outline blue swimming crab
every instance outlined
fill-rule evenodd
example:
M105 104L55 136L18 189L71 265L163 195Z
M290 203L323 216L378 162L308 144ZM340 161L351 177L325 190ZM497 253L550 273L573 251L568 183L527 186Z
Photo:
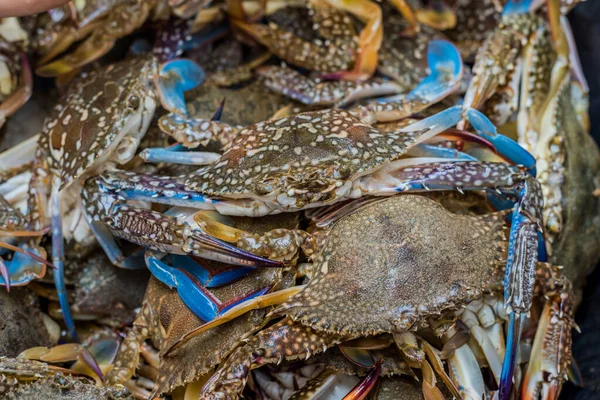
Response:
M446 41L436 40L429 43L427 57L431 72L405 96L382 102L372 102L349 109L350 113L369 123L400 120L425 109L430 105L444 98L457 89L462 75L462 62L456 48ZM313 106L335 105L340 106L357 100L363 97L370 97L388 91L394 92L399 87L395 83L371 80L361 83L346 81L330 81L314 82L297 72L276 67L269 67L269 72L264 78L265 86L277 88L290 97ZM167 114L158 121L161 129L185 147L194 148L200 145L204 146L211 141L219 141L226 150L240 131L237 127L233 127L221 120L202 118L183 118L176 114ZM169 160L177 159L187 164L197 159L208 163L216 158L214 153L207 153L195 152L193 157L188 153L172 154L160 149L144 151L144 157L161 161L160 155L170 155Z
M166 354L174 354L190 339L253 309L277 305L267 318L284 318L246 340L244 345L236 349L204 386L200 399L237 398L244 387L249 369L285 359L309 358L339 344L345 354L360 364L365 358L363 352L351 349L380 348L369 345L352 345L347 341L374 335L393 334L393 339L378 337L379 344L395 343L413 365L425 370L432 368L445 379L439 352L414 337L421 329L430 328L442 334L442 342L453 343L444 351L456 386L448 389L477 398L490 393L478 371L478 363L471 349L459 335L455 340L456 329L440 329L443 321L458 317L477 343L474 347L491 370L502 395L504 377L502 359L514 357L522 338L511 329L517 310L507 315L504 310L502 296L504 263L511 240L506 237L505 212L477 215L451 213L435 200L417 195L403 194L384 199L363 199L323 211L317 209L314 234L317 243L307 284L284 291L271 293L236 306L219 317L182 337ZM570 365L570 333L574 325L570 282L563 277L559 268L533 262L533 290L526 301L540 301L544 304L522 388L522 395L527 398L541 392L544 398L556 398ZM506 349L502 346L504 329L498 319L506 320L509 326ZM372 387L378 374L368 374L363 383L363 389ZM426 390L433 390L430 378Z
M45 124L39 140L32 169L33 173L29 187L28 216L27 230L38 232L52 226L54 275L63 313L71 334L76 336L68 308L63 278L63 233L62 216L67 204L75 206L69 211L77 218L80 186L81 179L129 161L134 155L139 143L150 123L159 98L166 108L184 113L183 92L197 85L202 78L201 71L192 63L185 60L177 60L161 66L153 56L130 59L84 75L71 85L65 96L56 106L52 114ZM11 262L7 267L11 281L19 280L28 274L29 269L37 270L34 259L22 258ZM13 236L21 235L18 231L12 231Z

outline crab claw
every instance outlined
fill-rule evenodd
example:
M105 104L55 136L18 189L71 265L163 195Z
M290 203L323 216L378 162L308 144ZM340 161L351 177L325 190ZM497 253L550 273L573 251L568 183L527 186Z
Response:
M451 42L444 40L433 40L429 43L427 56L429 68L432 72L412 90L407 96L407 100L422 99L431 103L435 103L454 91L459 87L463 72L463 63L458 49Z
M69 54L59 59L37 68L35 73L43 77L55 77L69 73L99 58L108 52L114 45L115 41L100 41L94 40L95 38L91 37L84 42L71 54Z
M536 160L531 154L515 141L503 135L498 133L496 128L490 120L482 113L475 109L471 108L466 111L466 117L478 134L493 144L499 153L516 165L523 165L532 176L536 177Z
M0 248L7 248L15 251L11 261L2 261L5 271L1 271L0 284L8 288L11 286L20 286L25 285L33 280L41 278L45 276L47 266L53 266L45 260L46 256L46 252L43 248L24 244L19 247L16 247L6 243L0 243Z
M244 302L267 293L272 288L268 287L262 288L242 296L234 298L224 303L220 302L208 289L210 287L231 282L244 276L255 268L226 269L220 272L224 275L208 280L210 272L201 265L189 257L181 256L170 256L177 267L171 267L159 259L157 253L148 251L146 255L147 265L154 276L169 287L176 288L181 299L190 309L196 315L204 321L211 321L228 310Z
M163 107L168 110L183 116L187 116L187 111L183 92L193 89L202 83L205 79L205 74L202 68L193 61L185 59L178 59L167 63L161 66L159 73L155 81Z
M361 400L366 398L370 391L374 388L381 373L381 368L382 360L379 360L371 370L343 399L346 400Z

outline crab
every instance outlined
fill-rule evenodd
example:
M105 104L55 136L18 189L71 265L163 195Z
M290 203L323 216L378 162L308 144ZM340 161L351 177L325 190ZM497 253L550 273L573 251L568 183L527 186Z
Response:
M381 16L381 10L377 4L369 0L361 0L353 2L333 0L327 2L309 1L307 6L312 16L315 25L308 40L292 32L287 32L273 24L267 26L260 24L250 24L234 17L232 21L237 28L242 30L258 41L283 60L292 64L324 73L336 73L345 78L363 79L373 74L377 63L377 52L382 39ZM353 14L366 23L358 37L353 25L346 12Z
M350 112L367 122L398 120L425 109L429 105L438 101L451 93L458 87L462 72L462 64L458 52L448 41L433 41L429 43L428 58L432 73L402 99L395 99L382 103L372 103L351 108ZM192 148L208 144L212 141L219 141L226 150L239 134L240 129L231 126L218 118L209 119L201 118L183 118L175 114L169 114L158 120L161 129L185 147ZM303 87L309 91L291 93L284 91L293 98L300 100L307 99L319 100L321 106L336 101L349 102L366 95L373 95L383 90L387 90L397 85L382 82L378 83L371 81L363 83L337 81L335 82L321 82L311 89L302 84L294 85ZM160 161L205 164L218 160L218 154L205 152L183 153L166 152L162 149L153 149L143 152L142 156L155 162ZM281 74L271 75L265 78L267 87L275 81L287 81L290 77L284 70ZM290 114L284 108L281 116ZM304 78L298 74L298 83Z
M466 92L463 105L468 108L482 108L487 100L486 110L496 124L502 125L514 111L515 105L519 100L519 82L523 81L520 96L522 118L529 119L540 116L549 102L537 99L534 92L543 93L543 98L554 98L557 89L548 86L550 70L556 76L551 78L560 80L568 63L568 47L564 38L564 24L561 20L561 0L549 0L545 2L524 1L526 2L508 1L504 6L499 24L489 35L477 52L473 69L473 78ZM544 18L537 10L546 2L548 18ZM549 56L552 45L559 53L554 63ZM570 7L578 2L569 1L565 6ZM536 124L537 117L532 123Z
M244 386L249 367L286 359L310 357L332 346L360 337L390 333L401 348L414 355L412 334L420 328L433 327L436 320L456 312L481 348L502 395L506 376L512 381L512 370L507 375L502 369L514 368L514 361L501 365L502 351L496 349L503 336L502 325L486 332L480 326L491 327L497 315L508 319L508 341L504 354L505 360L514 358L521 339L519 334L524 322L518 310L504 315L502 293L503 261L506 257L505 212L479 215L462 215L451 213L434 200L422 196L406 194L383 199L363 200L321 213L321 218L314 224L322 230L314 232L318 242L309 282L296 294L274 292L238 305L212 321L182 337L166 354L172 354L197 334L202 334L247 311L267 305L280 305L267 316L285 318L258 333L237 349L204 386L202 398L237 398ZM570 332L574 325L570 282L563 277L559 269L540 262L534 269L534 289L528 301L547 298L533 345L532 355L522 389L524 399L541 390L545 396L559 392L570 363ZM469 349L459 344L449 360L458 387L469 387L475 378L469 364L474 358ZM485 292L497 294L484 301L480 300ZM434 364L438 364L436 357L429 356ZM425 353L431 350L424 344Z
M332 74L323 75L316 72L306 76L288 67L269 66L260 68L256 71L265 78L267 86L294 99L310 105L342 105L359 99L364 96L375 97L409 92L427 75L428 69L432 71L441 67L437 65L431 65L430 55L432 51L427 49L432 40L439 41L444 39L443 35L429 28L425 28L413 38L406 38L400 34L407 25L405 20L397 13L393 12L385 2L381 6L384 12L383 27L387 40L383 41L378 52L379 59L377 66L377 71L386 78L392 78L391 82L386 79L372 78L364 82L357 82L333 79L336 75ZM445 63L444 69L456 59L460 59L455 49L448 49L443 52L437 51L438 63Z
M548 253L552 260L565 266L569 277L585 276L578 271L588 270L595 262L595 257L591 257L587 262L572 262L573 254L569 249L579 249L578 255L587 253L575 243L565 245L571 235L564 234L565 206L578 203L586 210L595 210L595 200L591 194L594 189L589 177L580 183L588 188L581 191L563 188L565 181L566 158L577 161L565 154L564 138L568 135L577 133L579 137L585 137L585 118L578 117L581 113L575 99L581 98L586 86L581 70L577 52L572 41L568 22L560 16L559 2L555 1L548 4L548 21L533 12L513 13L515 5L512 1L506 5L502 23L488 40L479 54L474 68L475 78L466 95L465 103L491 110L497 123L502 124L516 112L518 142L536 158L536 168L544 197L544 227ZM590 160L586 165L594 165L595 146L586 146L586 150L577 150L578 154L584 151ZM581 219L569 212L574 223L579 227L591 220L579 212ZM506 44L506 40L514 41L514 29L520 29L521 41L512 45ZM511 56L507 58L501 47L511 48ZM513 73L502 63L507 62L515 66ZM598 236L588 231L588 237L597 242ZM489 62L500 68L489 68ZM553 248L560 241L559 251ZM507 92L502 86L510 86ZM571 183L576 185L575 180L571 177ZM587 207L578 202L587 202Z
M118 39L128 35L141 26L150 17L152 10L160 12L162 1L154 0L90 0L59 7L41 15L34 43L40 56L36 73L42 76L57 76L70 73L108 53ZM68 50L70 46L80 40L84 40L74 50L58 58L63 53Z
M74 210L77 215L78 190L80 180L120 163L125 163L131 159L152 118L159 95L163 104L169 109L176 110L183 102L183 92L197 85L202 78L201 71L192 63L185 60L177 60L159 67L155 57L147 56L128 60L109 66L104 70L82 75L78 81L73 83L62 101L57 104L51 116L46 122L37 147L29 189L28 214L28 230L39 232L52 225L54 275L63 314L72 337L77 338L69 311L63 276L63 234L61 205L66 208L64 203L75 205ZM33 278L30 270L39 270L37 259L13 259L8 267L11 284L25 284ZM27 244L35 249L40 246ZM185 112L185 104L180 112ZM16 237L20 232L12 232Z
M4 389L23 381L32 381L59 373L67 375L84 375L96 381L96 383L101 383L103 379L103 374L110 370L116 351L117 342L113 341L108 342L100 340L86 347L79 344L66 344L55 346L51 348L41 347L32 347L22 352L15 358L0 357L0 375L4 380ZM53 364L63 364L71 363L67 369Z

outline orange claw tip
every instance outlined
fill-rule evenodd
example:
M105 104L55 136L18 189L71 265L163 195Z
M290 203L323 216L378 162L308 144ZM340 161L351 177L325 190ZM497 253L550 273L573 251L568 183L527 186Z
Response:
M383 360L379 360L374 367L342 400L362 400L366 398L370 392L375 386L381 373L381 365Z

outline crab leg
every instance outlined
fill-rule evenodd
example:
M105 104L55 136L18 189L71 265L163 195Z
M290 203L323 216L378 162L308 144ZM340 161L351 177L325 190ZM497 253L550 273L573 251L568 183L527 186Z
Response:
M540 394L542 399L558 399L562 384L566 378L571 361L571 330L574 326L571 284L562 274L558 267L553 267L545 263L539 263L536 272L538 280L536 291L546 295L548 299L539 322L527 371L524 378L521 395L524 400L536 399Z
M377 67L378 53L383 38L382 17L381 8L375 2L368 0L325 0L332 6L351 13L363 21L365 25L359 36L359 52L357 60L352 71L338 73L338 78L350 80L363 80L373 75Z
M64 321L71 337L74 342L79 342L78 338L68 302L65 280L64 279L64 245L63 236L62 217L59 198L59 193L55 192L51 197L50 203L52 222L52 257L53 263L56 267L53 271L54 279L60 305Z
M375 386L381 373L381 368L382 360L379 360L375 365L369 372L342 400L362 400L366 398Z
M209 165L213 163L221 157L220 153L205 152L179 151L180 145L176 148L148 148L143 150L139 155L146 163L166 163L192 165Z
M298 293L305 288L305 285L299 285L289 288L280 290L275 292L252 298L236 305L220 315L199 327L187 333L177 340L165 354L165 356L172 352L190 339L210 329L214 328L232 320L250 311L275 305L282 304L294 295Z
M112 259L120 260L124 259L109 236L110 233L142 246L163 252L178 254L184 254L188 253L201 257L236 265L247 266L282 267L283 263L264 258L238 248L211 236L192 226L181 216L176 217L125 204L122 195L129 197L125 190L119 191L118 195L112 190L106 190L103 179L89 179L82 193L85 209L85 214L90 225L94 227L94 232L100 234L100 242L108 251ZM149 194L147 200L154 201L158 200ZM125 180L132 175L124 174Z
M454 45L444 40L434 40L429 43L427 59L431 73L425 78L408 94L404 100L384 103L378 103L357 108L356 112L359 117L369 122L382 122L402 119L420 111L448 96L458 88L463 74L463 65L460 53Z
M270 88L304 104L328 106L334 104L339 107L364 98L386 96L400 93L403 89L395 82L373 78L363 82L358 82L342 80L318 80L312 79L291 68L283 66L266 66L257 70L258 75L265 78L265 85Z
M298 358L307 358L312 355L320 353L340 342L344 339L342 336L314 331L312 328L294 322L287 318L251 337L244 346L237 348L202 388L201 398L210 398L218 393L221 398L238 398L244 388L251 367L258 367L269 363L278 362L289 356L294 356Z
M178 293L183 302L201 319L205 321L210 321L227 314L228 311L233 309L242 304L250 304L253 300L264 296L271 290L270 286L265 287L246 294L232 300L224 304L212 295L197 277L194 269L187 269L185 264L179 264L177 268L170 267L158 259L154 252L148 252L146 256L146 261L149 269L155 277L168 286L177 288ZM234 273L229 275L230 280L236 279L245 275L249 272L247 267L240 269L236 269Z
M54 363L73 361L77 360L82 362L90 368L98 377L102 382L103 378L102 371L92 354L80 344L74 344L70 343L56 346L52 348L40 347L36 347L25 350L18 356L20 357Z
M151 309L145 302L133 324L132 328L127 334L121 345L117 356L114 363L114 368L106 375L106 382L108 385L123 384L132 378L139 363L140 349L140 344L150 337L151 326L149 320Z

